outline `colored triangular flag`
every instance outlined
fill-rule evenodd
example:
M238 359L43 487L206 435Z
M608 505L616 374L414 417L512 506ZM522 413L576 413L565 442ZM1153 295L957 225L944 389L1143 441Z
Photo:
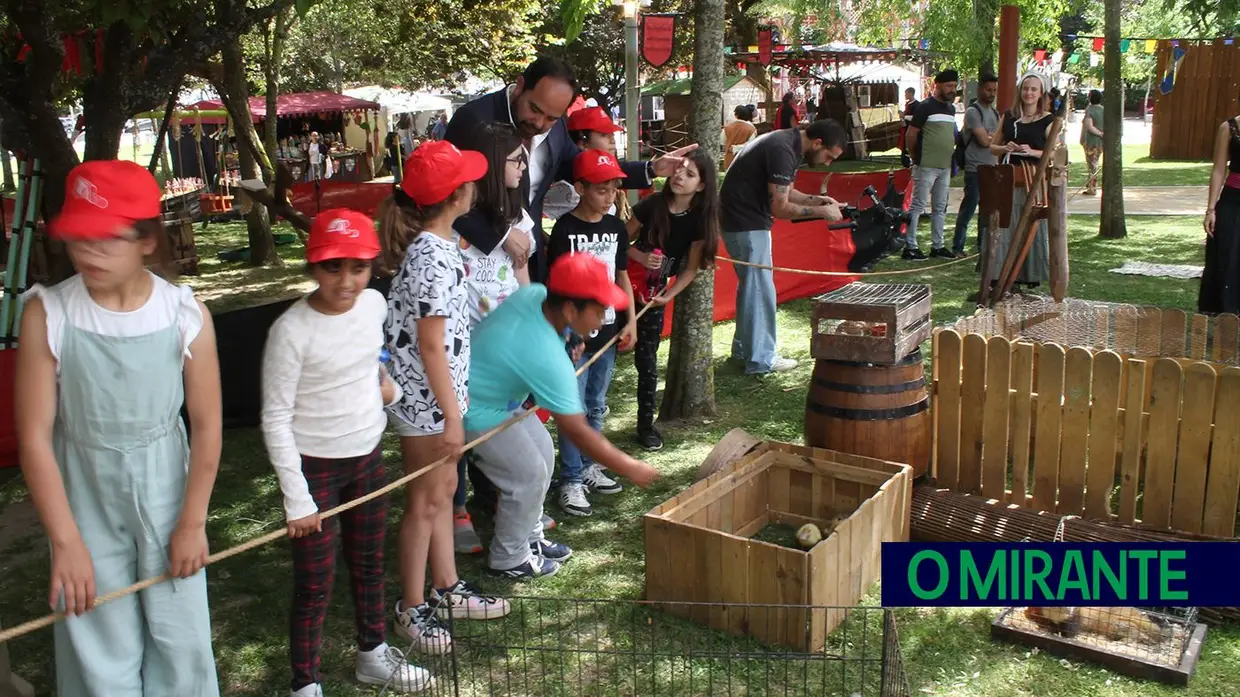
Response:
M1090 67L1098 67L1102 62L1102 53L1090 53Z
M1047 51L1044 49L1035 49L1035 62L1040 64L1045 60Z
M1093 39L1093 52L1099 52L1103 51L1105 43L1105 39L1101 37L1098 37Z
M1224 45L1228 45L1229 46L1234 44L1234 39L1230 38L1226 38L1225 40L1224 38Z
M1173 55L1166 75L1160 83L1159 87L1161 94L1165 95L1170 93L1173 89L1179 65L1187 51L1188 50L1177 46L1173 48Z
M1081 54L1075 52L1068 58L1067 62L1068 64L1075 65L1080 62Z
M1129 51L1131 43L1129 39L1122 39L1120 43L1120 53L1126 53Z
M1148 54L1152 54L1156 52L1157 46L1157 40L1153 39L1146 39L1144 45L1144 51Z

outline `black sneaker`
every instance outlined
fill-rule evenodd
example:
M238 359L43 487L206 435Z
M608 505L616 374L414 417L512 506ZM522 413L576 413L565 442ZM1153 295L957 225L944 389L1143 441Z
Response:
M637 441L646 451L659 451L663 446L663 440L658 430L653 427L643 429L639 429L637 433Z
M901 256L902 260L917 261L923 261L929 259L926 255L918 249L905 248Z
M932 258L941 258L952 259L956 258L954 254L945 247L933 248L929 256Z

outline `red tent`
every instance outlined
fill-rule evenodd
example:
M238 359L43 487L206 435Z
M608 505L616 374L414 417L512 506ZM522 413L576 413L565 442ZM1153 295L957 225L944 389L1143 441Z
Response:
M380 104L328 91L311 92L279 95L277 99L277 116L282 117L290 117L316 114L322 112L345 112L363 110L380 110ZM249 106L254 123L266 118L266 97L249 97ZM203 100L184 109L217 110L223 108L221 100ZM203 117L202 123L223 123L223 119L216 117Z

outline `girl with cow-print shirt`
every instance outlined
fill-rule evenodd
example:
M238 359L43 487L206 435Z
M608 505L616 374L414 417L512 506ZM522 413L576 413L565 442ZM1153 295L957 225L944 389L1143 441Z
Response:
M382 207L379 228L386 249L381 271L394 272L385 324L385 343L391 357L389 370L404 396L389 409L389 418L400 438L405 472L411 473L443 459L458 460L464 445L463 418L468 408L469 324L464 268L453 234L453 221L470 210L475 198L475 182L487 173L487 160L479 152L461 151L445 140L420 145L405 163L402 181ZM441 619L487 619L505 616L510 608L506 600L485 597L457 575L454 559L452 501L457 485L457 468L439 465L409 483L399 535L399 557L403 595L396 605L396 630L423 653L442 654L451 650L451 638ZM425 591L428 561L431 574L431 591Z

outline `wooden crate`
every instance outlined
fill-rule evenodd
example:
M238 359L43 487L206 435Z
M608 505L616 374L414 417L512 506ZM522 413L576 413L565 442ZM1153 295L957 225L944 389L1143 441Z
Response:
M874 284L856 282L815 298L812 320L811 354L817 359L863 362L889 365L898 363L931 335L930 311L931 295L930 286L919 284Z
M912 469L906 465L814 448L768 442L645 514L646 600L704 604L660 606L664 610L721 630L804 651L820 651L828 636L845 618L847 608L856 606L879 576L881 542L908 540ZM840 515L847 516L830 535L808 551L749 539L770 522L782 522L798 526L810 521L820 525ZM799 608L752 607L756 604L803 606ZM733 608L723 604L749 604Z
M932 404L935 426L932 471L938 486L1050 513L1224 537L1235 537L1240 493L1240 368L1207 361L1168 357L1143 360L1107 350L1023 341L943 330L935 334Z
M187 216L169 219L166 215L164 222L164 228L166 233L170 260L180 274L189 275L198 275L198 257L192 220Z

